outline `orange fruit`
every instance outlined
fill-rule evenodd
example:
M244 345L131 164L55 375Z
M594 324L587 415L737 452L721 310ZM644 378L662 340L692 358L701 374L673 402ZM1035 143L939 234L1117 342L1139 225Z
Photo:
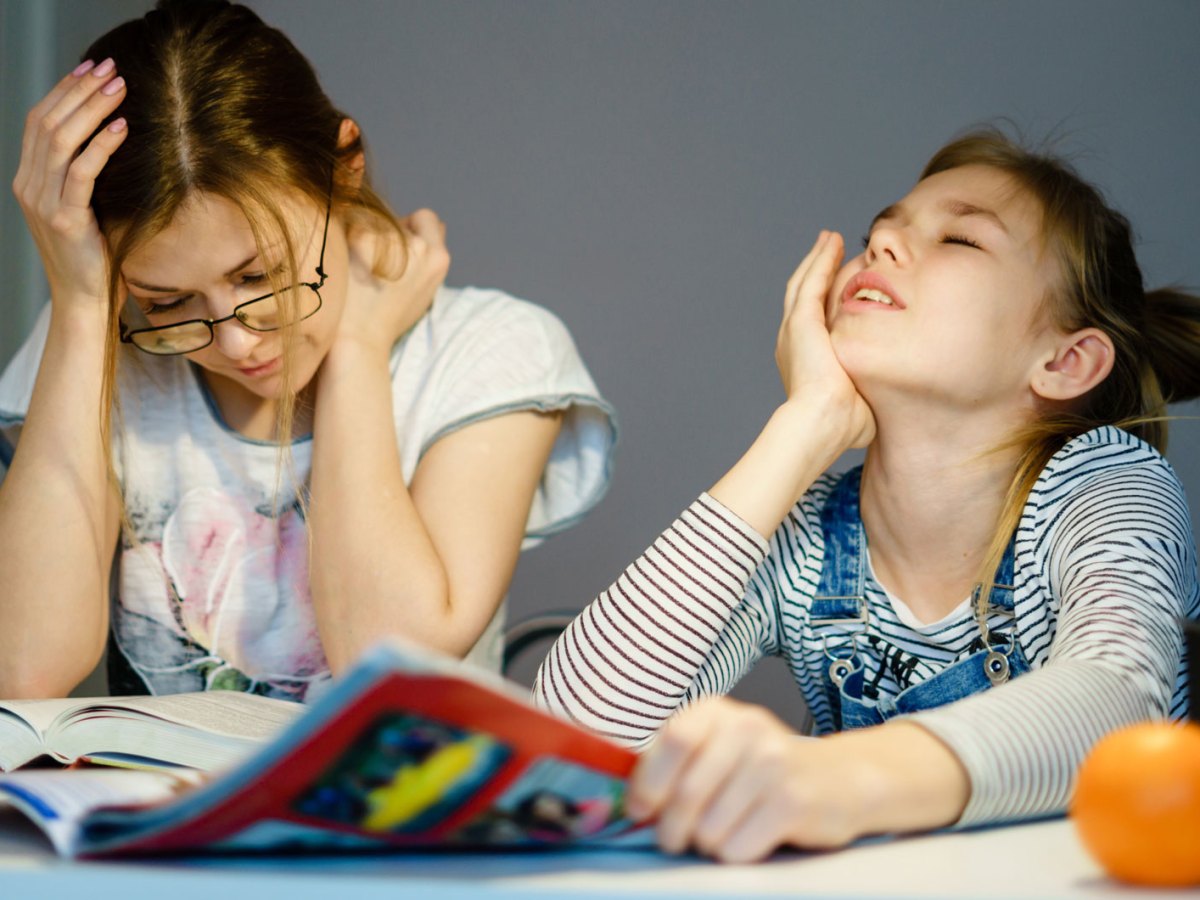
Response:
M1186 886L1200 884L1200 725L1189 723L1148 722L1125 727L1100 739L1080 766L1070 813L1083 844L1112 877L1129 883L1157 886Z

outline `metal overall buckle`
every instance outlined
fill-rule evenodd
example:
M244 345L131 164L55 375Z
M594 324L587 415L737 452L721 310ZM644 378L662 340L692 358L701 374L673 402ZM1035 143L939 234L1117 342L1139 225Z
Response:
M1008 681L1011 673L1009 658L1016 645L1015 630L1007 634L995 635L998 640L1005 642L1007 646L1002 650L993 645L993 636L988 625L988 615L992 605L985 608L981 602L982 594L982 584L975 584L972 595L972 606L981 635L983 644L988 650L983 663L984 673L992 686L998 686ZM1008 585L992 585L996 587L1008 588Z
M848 656L841 656L830 649L827 635L822 635L822 646L825 657L830 661L827 670L828 677L835 687L840 690L847 677L863 665L858 653L857 634L850 634L849 638L850 652Z

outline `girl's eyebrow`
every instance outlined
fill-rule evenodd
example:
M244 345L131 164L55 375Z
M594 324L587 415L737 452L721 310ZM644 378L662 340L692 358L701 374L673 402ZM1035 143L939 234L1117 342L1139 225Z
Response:
M179 293L180 289L172 287L164 287L148 285L129 278L124 278L127 284L149 292L162 293ZM258 252L252 255L225 273L223 277L228 278L246 267L258 258Z
M986 219L1002 230L1006 235L1010 235L1010 231L1000 216L994 210L965 201L952 199L941 201L939 208L956 218L977 216ZM874 229L880 221L904 217L903 204L897 203L888 206L877 214L871 221L870 229Z
M993 210L960 200L948 200L941 203L941 208L948 213L956 217L980 217L989 221L1001 229L1007 236L1011 233L1000 216Z

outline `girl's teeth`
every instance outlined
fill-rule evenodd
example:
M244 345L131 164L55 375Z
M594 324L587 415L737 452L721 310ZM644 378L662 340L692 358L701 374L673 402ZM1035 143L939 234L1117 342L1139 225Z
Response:
M894 301L887 295L877 290L864 288L859 290L854 296L855 299L867 300L884 304L885 305L894 306Z

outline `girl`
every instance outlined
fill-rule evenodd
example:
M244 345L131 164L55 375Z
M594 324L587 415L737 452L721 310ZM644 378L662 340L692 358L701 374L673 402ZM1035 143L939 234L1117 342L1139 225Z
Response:
M787 396L743 458L582 613L554 645L539 671L535 694L546 707L634 747L649 745L630 783L632 815L656 819L660 845L676 853L690 847L727 861L757 860L781 845L834 848L867 834L985 823L1062 812L1081 757L1104 732L1139 719L1186 714L1180 619L1200 614L1193 536L1181 485L1163 457L1166 403L1200 393L1200 302L1179 292L1143 290L1127 222L1061 161L1027 152L993 131L958 139L935 154L910 194L875 217L861 253L842 266L842 238L824 231L788 284L776 355ZM767 653L785 657L824 739L800 741L767 712L707 695L722 694ZM846 448L867 447L865 464L843 476L822 473Z
M448 263L439 219L427 210L400 222L370 189L359 127L329 103L308 63L290 42L243 6L164 0L157 9L106 34L29 115L14 187L46 268L52 298L34 333L0 380L0 459L8 468L0 490L0 697L64 695L92 669L109 639L110 687L116 693L236 688L303 700L379 636L397 634L495 667L503 600L520 548L576 521L603 493L614 434L610 416L563 326L548 312L495 291L440 288Z

